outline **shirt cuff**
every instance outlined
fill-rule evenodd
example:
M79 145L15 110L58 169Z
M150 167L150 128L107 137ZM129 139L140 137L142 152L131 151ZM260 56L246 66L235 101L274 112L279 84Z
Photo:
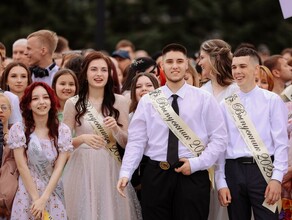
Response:
M200 162L198 158L199 157L195 157L193 158L189 158L189 161L191 169L191 173L193 173L200 170Z
M278 170L273 170L273 173L271 179L278 180L281 184L282 182L284 174L280 171Z
M129 172L125 171L120 171L119 178L125 177L129 179L130 182L131 178Z
M222 179L215 181L216 186L218 191L223 188L228 188L228 186L225 179Z

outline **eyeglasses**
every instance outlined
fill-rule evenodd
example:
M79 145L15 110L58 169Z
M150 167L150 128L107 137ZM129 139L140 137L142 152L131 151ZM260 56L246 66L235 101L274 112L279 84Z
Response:
M7 105L3 104L1 105L0 106L0 110L1 108L2 112L6 112L9 108Z

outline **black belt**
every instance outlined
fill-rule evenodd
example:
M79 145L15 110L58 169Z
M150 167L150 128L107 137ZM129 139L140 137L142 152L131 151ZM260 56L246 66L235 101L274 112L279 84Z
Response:
M230 160L236 161L243 164L256 164L256 162L254 158L255 157L239 157L241 158L231 159L227 159L227 161ZM272 154L271 158L272 162L274 161L274 157Z
M184 163L179 161L174 164L175 165L170 165L169 162L165 161L157 161L149 159L148 162L149 164L159 167L163 170L169 170L170 168L175 169L173 168L177 168L183 165L183 164Z

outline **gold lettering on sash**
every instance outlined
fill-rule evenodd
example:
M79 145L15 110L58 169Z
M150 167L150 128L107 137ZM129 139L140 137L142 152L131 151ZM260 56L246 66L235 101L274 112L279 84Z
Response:
M111 133L101 125L99 118L100 120L99 114L89 101L87 103L87 110L84 116L89 123L90 124L97 135L101 135L103 137L107 144L106 148L110 154L116 160L121 164L121 160L120 155L118 149L116 145L116 141ZM78 99L78 96L74 96L72 99L72 100L75 105Z
M169 128L178 138L183 144L185 146L192 152L195 157L197 157L202 153L205 148L204 144L203 143L199 138L189 127L174 111L167 99L160 88L159 88L145 95L148 95L154 107L157 111L162 119L165 121Z
M233 94L233 95L226 98L225 101L228 111L232 117L236 126L238 129L242 137L249 149L252 153L255 160L263 176L267 183L269 183L271 176L272 178L273 164L271 158L268 151L256 129L253 123L249 117L237 94ZM264 202L264 206L268 208L274 212L276 211L277 203L273 206L269 206Z
M175 134L185 147L187 147L195 157L199 157L204 150L205 146L198 136L189 127L175 112L169 103L167 99L160 88L159 88L145 95L150 98L152 104L162 119L167 125L171 131ZM213 167L208 169L210 181L213 189L214 187L214 171Z

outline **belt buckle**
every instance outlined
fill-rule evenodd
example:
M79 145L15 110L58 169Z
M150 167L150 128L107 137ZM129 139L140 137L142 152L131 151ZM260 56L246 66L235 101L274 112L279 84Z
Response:
M163 170L168 170L170 168L170 164L166 161L163 161L159 162L159 167Z

